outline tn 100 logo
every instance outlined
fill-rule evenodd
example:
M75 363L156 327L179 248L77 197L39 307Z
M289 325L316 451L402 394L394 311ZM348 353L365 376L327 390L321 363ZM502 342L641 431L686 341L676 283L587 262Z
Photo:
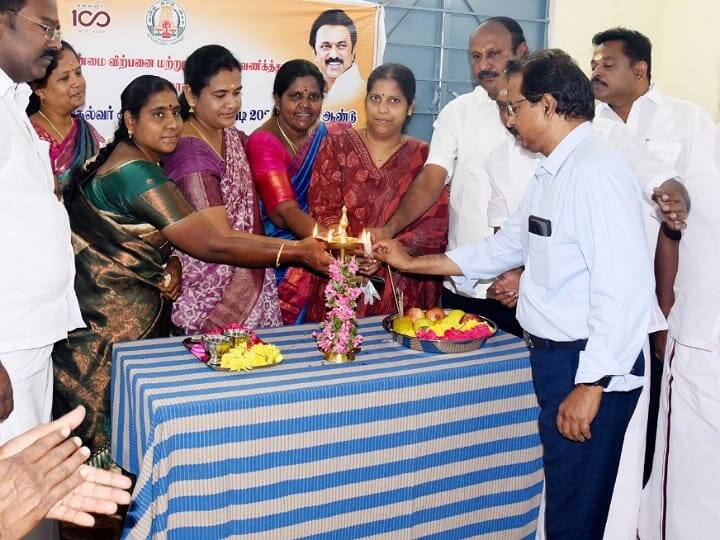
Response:
M86 9L82 10L72 9L73 26L80 26L85 27L96 26L102 28L107 27L111 21L110 15L105 11L91 11Z

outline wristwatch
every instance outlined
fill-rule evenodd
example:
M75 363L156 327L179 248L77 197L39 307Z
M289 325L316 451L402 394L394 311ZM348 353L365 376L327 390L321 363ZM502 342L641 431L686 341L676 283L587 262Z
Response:
M587 383L582 383L588 386L600 386L603 388L607 388L612 380L612 376L604 376L596 381Z

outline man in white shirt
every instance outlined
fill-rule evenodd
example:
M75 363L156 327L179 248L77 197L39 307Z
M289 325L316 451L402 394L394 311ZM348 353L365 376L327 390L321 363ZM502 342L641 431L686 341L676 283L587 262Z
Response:
M697 105L661 94L655 85L651 84L652 48L650 40L639 32L622 28L614 28L597 33L592 40L594 50L591 62L592 74L591 80L596 98L602 103L597 111L600 118L623 125L639 138L655 156L677 170L681 178L685 178L685 172L678 167L677 161L686 142L702 131L711 128L713 124L707 112ZM653 353L649 363L651 375L651 395L647 439L647 450L644 476L646 481L650 474L654 449L662 364L668 334L664 329L655 333L651 345ZM669 244L656 260L658 282L672 282L677 268L677 242ZM645 222L649 241L656 242L659 230L659 224L652 212L647 212ZM666 317L672 305L672 294L659 294L661 310Z
M717 282L720 270L720 219L717 214L720 201L720 129L714 125L683 141L683 148L677 162L693 200L692 211L688 217L688 226L679 242L679 257L675 281L658 284L670 299L672 306L668 319L669 337L664 359L656 444L651 477L644 491L639 530L642 540L685 538L697 539L718 538L720 529L720 396L720 289ZM658 250L678 250L677 242L662 234L658 241Z
M450 218L448 236L448 248L454 248L483 239L492 234L492 228L488 225L486 209L490 196L489 182L483 165L488 154L508 133L500 120L494 99L506 62L511 58L524 56L528 49L522 29L515 20L505 17L491 17L475 29L469 40L469 59L474 81L477 85L474 91L456 98L445 106L436 120L428 158L424 167L403 198L397 211L382 228L371 231L375 239L391 238L424 213L437 199L446 184L450 184ZM493 299L487 299L487 290L492 279L477 283L473 289L460 290L456 279L450 278L445 281L442 300L444 307L461 309L488 317L505 330L521 335L521 330L515 319L514 310L506 308Z
M602 539L626 429L639 397L643 371L642 346L646 339L654 286L650 259L643 231L642 194L637 181L623 159L593 131L594 101L589 81L573 61L560 50L534 52L525 62L510 64L509 106L512 112L507 127L515 127L528 150L546 155L535 173L519 210L506 220L501 230L486 240L451 250L447 254L411 258L397 241L378 242L375 247L376 256L407 272L464 276L462 283L471 286L474 279L490 277L524 264L517 314L521 325L528 333L534 384L541 410L539 421L546 481L546 530L549 538Z
M59 21L55 0L0 0L0 185L3 193L0 199L0 248L5 255L0 271L0 295L2 302L0 313L0 393L3 399L0 443L50 419L52 400L52 377L51 354L53 343L67 337L67 332L83 325L74 289L74 255L71 247L69 221L64 208L53 192L54 183L49 158L48 144L38 138L25 113L31 91L26 81L41 78L49 64L52 51L60 48Z

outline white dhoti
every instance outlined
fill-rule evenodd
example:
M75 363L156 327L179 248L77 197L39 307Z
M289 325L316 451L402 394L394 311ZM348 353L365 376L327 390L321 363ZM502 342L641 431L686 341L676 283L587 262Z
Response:
M663 375L655 452L651 477L643 493L640 523L640 537L644 540L665 539L670 540L685 539L700 540L720 538L720 353L685 346L670 338L668 343Z
M650 363L649 342L646 342L643 351L645 363L643 388L634 412L627 427L612 498L604 533L604 540L636 540L638 519L641 503L642 486L650 387ZM545 492L543 491L537 530L536 539L545 540L544 521Z
M0 422L0 444L40 424L50 421L52 413L53 375L51 357L52 345L40 348L12 352L0 354L0 360L7 371L12 384L14 405L13 411L5 421ZM25 540L46 540L57 538L57 524L50 520L43 520L32 532L25 536Z
M7 371L12 384L13 392L14 407L9 417L0 423L0 444L40 424L50 421L52 412L53 376L51 357L52 345L40 348L10 352L0 354L0 360Z

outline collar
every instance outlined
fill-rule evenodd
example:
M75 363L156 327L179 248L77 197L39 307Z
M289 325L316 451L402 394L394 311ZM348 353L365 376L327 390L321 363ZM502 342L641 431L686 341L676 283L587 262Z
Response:
M657 88L655 84L651 84L647 92L638 99L646 99L654 102L660 104L663 102L662 95Z
M472 93L473 97L477 100L484 101L490 101L494 103L494 100L492 100L486 90L479 84L474 88Z
M661 93L657 88L655 84L651 84L645 94L641 95L633 104L631 108L635 107L635 104L644 100L648 100L658 104L663 104L663 97ZM609 114L617 118L620 118L611 107L606 102L599 102L600 112Z
M585 121L571 131L549 155L541 161L538 167L538 172L543 171L553 176L556 176L561 166L575 149L578 146L593 133L591 122Z
M27 83L17 83L14 81L0 68L0 97L4 97L11 93L12 94L17 105L23 110L27 107L32 90Z
M361 80L359 68L356 62L353 62L350 68L349 68L338 76L333 87L334 88L339 82L343 82L347 80L352 80L353 84Z
M17 85L0 67L0 96L5 96L9 91L14 89Z

